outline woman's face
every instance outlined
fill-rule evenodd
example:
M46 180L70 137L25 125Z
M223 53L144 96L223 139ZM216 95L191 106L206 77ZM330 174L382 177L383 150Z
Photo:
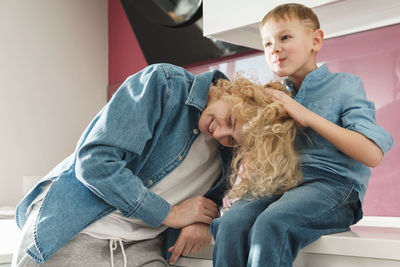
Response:
M232 114L232 109L230 104L222 100L217 99L217 100L210 99L208 102L206 107L201 115L198 125L201 132L205 134L213 137L220 143L224 146L229 147L234 147L240 145L241 141L242 131L242 123L238 122Z

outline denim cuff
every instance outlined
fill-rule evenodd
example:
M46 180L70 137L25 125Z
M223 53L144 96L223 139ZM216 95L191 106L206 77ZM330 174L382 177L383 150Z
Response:
M157 227L161 225L165 220L170 212L171 206L168 202L153 192L149 190L146 193L146 194L140 204L139 208L132 214L128 217L133 217L142 219L145 222L152 227Z
M365 136L371 140L382 150L383 154L384 154L390 150L393 146L393 138L386 130L381 127L377 125L370 125L366 126L362 124L358 124L356 125L347 129L354 131L355 131Z

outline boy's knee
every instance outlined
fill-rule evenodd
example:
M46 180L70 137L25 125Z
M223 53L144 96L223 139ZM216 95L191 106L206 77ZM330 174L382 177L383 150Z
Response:
M284 232L293 225L292 219L290 214L283 213L278 211L274 211L270 212L265 212L259 215L253 225L253 229L260 229L263 231L267 231L269 230L275 232Z
M220 217L218 218L213 220L210 226L210 230L213 236L215 237L217 233L219 233L224 232L228 227L229 229L229 224L233 223L232 222L224 217Z
M248 232L252 226L253 222L254 221L240 213L235 213L227 214L229 213L224 213L224 215L218 218L213 220L211 224L211 232L214 237L215 237L217 233L224 234L232 235L232 232L237 233L239 233Z

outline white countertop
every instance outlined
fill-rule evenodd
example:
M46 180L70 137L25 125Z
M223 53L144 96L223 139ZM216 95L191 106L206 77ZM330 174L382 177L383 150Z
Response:
M0 219L0 264L9 263L11 262L13 253L17 247L21 234L21 232L17 226L16 225L15 219Z
M400 261L400 228L379 227L373 226L352 226L351 231L323 236L319 239L300 251L304 253L317 253L329 255L337 255L357 257L364 257L380 259L395 260Z
M397 260L400 261L400 218L370 217L366 217L358 224L351 227L352 231L324 236L318 240L301 250L301 252L341 255ZM17 247L22 232L16 227L15 219L0 219L0 264L11 263L13 253ZM207 255L195 255L201 259L205 259L210 258L213 245L211 243L201 254L209 254Z

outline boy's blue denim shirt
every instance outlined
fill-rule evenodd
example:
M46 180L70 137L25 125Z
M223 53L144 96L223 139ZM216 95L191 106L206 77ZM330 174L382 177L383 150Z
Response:
M393 147L393 139L391 135L381 127L376 125L374 103L367 100L362 81L359 77L348 73L333 73L329 71L326 65L323 65L307 75L302 83L298 92L293 96L295 100L310 110L318 114L332 122L342 127L362 134L377 144L384 154ZM328 171L342 177L349 179L353 182L355 190L358 191L361 202L363 201L370 176L370 171L367 166L347 156L340 151L333 145L310 128L303 128L298 134L295 141L295 146L301 157L304 179L315 178L312 169L316 168ZM289 79L285 79L288 90L294 93L293 87Z
M35 224L34 241L27 249L27 253L38 263L44 263L60 248L88 225L116 209L120 210L124 216L141 219L151 226L157 227L165 220L170 210L170 204L149 189L165 177L182 162L199 133L198 120L206 105L210 84L219 79L228 79L219 71L208 72L195 76L179 67L167 64L156 64L148 67L127 79L117 91L109 102L96 116L85 131L78 142L75 152L57 166L19 203L16 213L17 224L21 229L25 223L28 207L41 191L42 186L49 180L53 181L43 201ZM205 196L213 200L220 206L225 187L232 155L231 149L220 147L221 162L223 171L216 183Z

